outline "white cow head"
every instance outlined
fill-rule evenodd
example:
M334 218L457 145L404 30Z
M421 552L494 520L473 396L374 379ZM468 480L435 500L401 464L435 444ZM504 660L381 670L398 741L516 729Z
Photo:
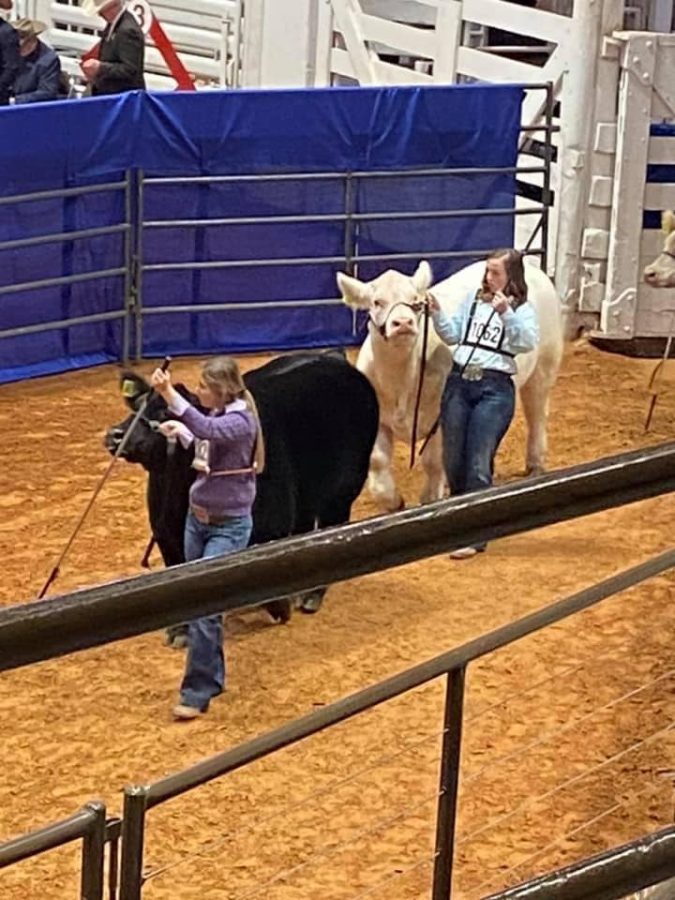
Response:
M667 211L662 214L662 228L665 235L665 241L663 249L659 256L649 265L644 269L644 278L647 283L655 287L675 287L675 212Z
M394 270L388 270L370 282L364 282L343 273L337 273L337 282L344 302L349 306L356 309L367 310L374 328L370 333L377 333L385 340L408 344L414 343L420 333L420 322L424 307L424 297L432 281L432 273L428 262L422 261L411 278Z

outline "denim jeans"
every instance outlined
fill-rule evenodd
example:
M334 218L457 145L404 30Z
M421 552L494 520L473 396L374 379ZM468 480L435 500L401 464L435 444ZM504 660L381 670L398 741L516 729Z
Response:
M185 672L180 690L181 704L206 711L211 699L223 691L225 679L225 663L223 645L223 615L216 615L195 620L188 624L188 649ZM186 561L228 554L247 547L252 528L251 516L234 517L221 525L205 525L196 520L189 512L186 521L184 541Z
M488 374L478 381L464 380L458 372L454 371L448 376L441 403L441 414L444 466L451 493L457 495L486 488L492 485L495 454L513 418L515 407L515 390L512 378Z

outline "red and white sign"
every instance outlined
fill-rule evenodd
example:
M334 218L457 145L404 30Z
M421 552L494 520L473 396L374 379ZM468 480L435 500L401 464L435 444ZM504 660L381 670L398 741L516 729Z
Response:
M146 38L150 38L162 55L172 76L176 81L179 90L196 90L194 82L179 57L172 43L152 10L148 0L132 0L127 7L137 20ZM96 44L92 49L82 56L82 61L98 57L98 49L100 44Z
M147 0L134 0L127 5L127 9L133 14L146 36L150 33L154 15Z

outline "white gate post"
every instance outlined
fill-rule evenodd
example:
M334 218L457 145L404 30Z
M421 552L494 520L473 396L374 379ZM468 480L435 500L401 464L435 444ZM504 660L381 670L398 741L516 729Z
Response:
M570 312L576 309L578 288L580 279L580 256L586 200L589 188L589 158L593 129L596 72L602 37L602 0L575 0L573 22L576 50L566 62L568 67L564 77L561 101L561 143L559 160L560 184L556 201L559 211L555 274L557 288L565 306Z
M463 7L462 0L439 0L436 23L436 49L433 67L434 82L450 84L457 80L457 58L462 35L462 19Z
M626 339L634 337L643 212L651 114L652 90L656 60L657 37L648 33L627 33L622 52L616 154L613 190L606 291L601 312L601 330L605 335Z
M242 85L248 87L297 87L314 86L314 77L318 13L318 4L323 0L247 0L245 12L245 36Z

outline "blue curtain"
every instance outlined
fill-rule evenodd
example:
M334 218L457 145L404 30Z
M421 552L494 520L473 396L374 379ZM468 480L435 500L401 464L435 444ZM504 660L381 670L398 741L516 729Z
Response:
M430 260L438 279L471 261L476 251L513 242L513 219L505 215L424 217L430 211L513 209L516 188L514 174L472 172L457 176L444 170L515 166L523 89L512 86L466 85L419 88L355 88L155 94L137 93L115 97L0 109L0 199L30 193L121 181L127 171L142 172L143 178L207 176L203 183L144 184L143 217L146 222L286 216L329 216L316 222L185 225L142 229L142 257L144 265L229 261L232 267L146 271L141 282L143 308L228 304L229 310L163 313L144 317L143 355L181 354L293 348L355 343L352 314L339 304L318 302L336 299L335 273L344 268L346 202L357 218L354 228L355 248L360 256L400 256L405 258L359 263L359 276L368 279L392 265L409 272L425 254L462 251L467 258ZM122 323L109 320L0 339L0 382L119 359ZM120 275L74 283L0 294L0 331L124 309L124 277ZM120 233L0 250L0 287L125 266L124 241ZM29 237L124 223L124 192L107 190L90 194L0 205L0 243ZM207 177L293 174L318 172L330 178L209 182ZM415 214L404 220L359 220L357 216L392 211ZM375 173L401 173L442 169L439 175L370 177ZM346 201L346 173L350 173L350 201ZM306 259L302 265L283 264L287 259ZM282 303L278 308L260 308L260 303Z

